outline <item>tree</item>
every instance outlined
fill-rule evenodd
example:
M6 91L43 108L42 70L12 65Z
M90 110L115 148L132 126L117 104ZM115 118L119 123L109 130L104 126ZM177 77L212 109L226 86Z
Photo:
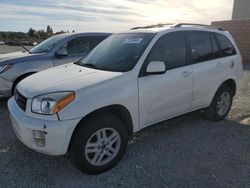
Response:
M37 32L39 40L40 39L46 39L48 36L47 32L46 32L43 30L38 30Z
M34 35L36 31L34 29L30 28L28 32L29 37L34 37Z
M47 29L47 34L53 34L53 30L48 24Z
M66 33L67 32L62 30L60 31L55 33L55 35L62 34Z
M4 31L2 34L2 38L5 39L7 38L7 35Z

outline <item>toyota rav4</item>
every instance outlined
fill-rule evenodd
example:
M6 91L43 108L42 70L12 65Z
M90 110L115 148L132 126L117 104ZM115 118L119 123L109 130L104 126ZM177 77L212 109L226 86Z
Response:
M176 24L174 25L166 25L137 28L110 36L101 43L84 59L77 62L52 68L35 74L25 79L18 84L14 96L8 102L13 128L18 138L27 146L39 152L51 155L63 155L68 153L73 163L83 172L94 174L103 172L115 166L125 153L129 138L136 132L152 124L199 109L205 110L207 117L214 121L219 121L225 118L230 110L233 98L240 87L243 73L242 68L242 59L238 47L229 33L219 28L212 28L208 26L191 24Z

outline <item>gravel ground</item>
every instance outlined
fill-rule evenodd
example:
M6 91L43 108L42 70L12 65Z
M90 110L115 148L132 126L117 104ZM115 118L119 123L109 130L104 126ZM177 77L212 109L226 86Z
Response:
M192 113L160 123L147 128L136 134L130 143L127 152L122 160L116 167L109 171L100 175L87 175L80 172L71 165L66 157L56 157L40 154L29 149L19 142L12 130L8 112L6 107L7 99L0 99L0 187L84 187L151 187L242 187L250 187L250 145L249 141L250 135L250 124L246 120L250 115L250 69L244 71L245 82L244 88L235 98L230 114L227 119L218 123L213 123L204 119L197 113Z

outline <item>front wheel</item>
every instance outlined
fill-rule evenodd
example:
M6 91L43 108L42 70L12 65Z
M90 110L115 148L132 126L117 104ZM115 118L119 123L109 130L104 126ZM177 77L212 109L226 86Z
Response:
M72 141L72 145L70 151L70 158L77 168L83 172L91 174L96 174L101 173L110 169L116 165L120 160L124 154L126 150L128 142L128 132L125 126L121 120L115 116L110 114L106 114L104 115L100 115L90 118L82 123Z
M218 90L215 95L212 101L212 102L206 112L207 117L212 120L215 121L219 121L225 118L229 112L230 111L233 99L233 95L232 91L230 87L226 85L222 85Z

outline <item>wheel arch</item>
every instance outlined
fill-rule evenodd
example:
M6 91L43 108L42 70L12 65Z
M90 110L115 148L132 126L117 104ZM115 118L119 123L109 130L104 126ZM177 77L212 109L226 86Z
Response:
M71 146L72 140L80 127L82 126L82 124L86 119L91 118L99 114L108 113L112 114L119 118L125 125L128 131L128 134L130 138L133 134L133 122L132 117L128 109L124 106L119 104L114 104L116 105L111 105L100 108L93 111L89 113L80 120L74 129L74 130L71 136L69 144L68 149L69 150Z
M34 72L36 71L32 72L28 72L21 75L16 78L12 85L11 95L12 94L13 96L15 88L18 82L19 82L23 79L37 72Z
M232 89L233 95L234 97L236 93L236 83L234 79L233 78L229 78L225 80L216 88L218 89L215 89L211 95L211 98L208 100L210 101L208 105L208 106L211 105L212 102L217 92L222 85L226 85L230 87Z
M234 79L231 78L226 80L220 85L221 88L222 85L226 85L230 87L232 89L233 95L234 96L235 96L237 87L236 88L236 83Z

